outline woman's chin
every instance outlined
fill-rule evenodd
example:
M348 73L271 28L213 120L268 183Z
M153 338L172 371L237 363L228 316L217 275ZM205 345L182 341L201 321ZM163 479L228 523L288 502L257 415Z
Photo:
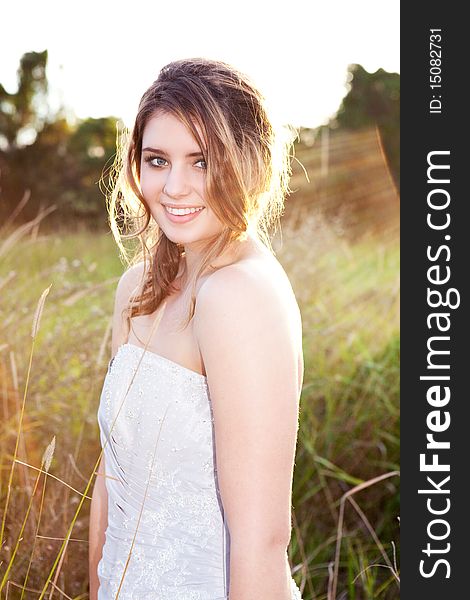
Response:
M198 235L193 232L186 232L184 233L180 232L176 232L167 227L162 227L160 226L166 237L172 242L176 244L184 246L197 244L199 242L203 241L204 236Z
M168 223L164 223L157 221L158 226L169 240L176 244L193 246L196 247L218 236L222 231L222 227L219 228L213 231L200 231L190 230L183 231L181 227L177 225L173 227L168 225Z

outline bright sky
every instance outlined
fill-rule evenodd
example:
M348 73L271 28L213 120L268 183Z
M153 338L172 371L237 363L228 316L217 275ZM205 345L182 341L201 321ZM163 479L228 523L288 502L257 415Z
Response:
M175 59L199 56L224 60L250 75L268 98L278 118L285 123L315 127L326 121L336 111L344 94L347 64L358 63L371 73L381 67L388 71L399 72L399 0L292 0L280 2L273 0L174 0L158 1L100 0L73 2L47 0L11 2L2 8L2 34L0 38L0 81L9 92L16 92L16 70L21 56L24 52L49 50L48 73L51 103L54 108L62 101L80 118L115 115L131 126L142 93L156 78L161 67Z

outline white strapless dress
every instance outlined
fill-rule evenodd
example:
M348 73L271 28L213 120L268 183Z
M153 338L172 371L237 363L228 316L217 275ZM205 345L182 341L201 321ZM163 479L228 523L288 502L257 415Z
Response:
M104 452L108 498L108 523L102 557L98 565L99 588L97 600L228 600L230 537L219 492L214 447L212 409L206 377L161 356L127 342L119 348L108 369L102 391L97 415ZM291 600L301 600L300 591L291 577Z

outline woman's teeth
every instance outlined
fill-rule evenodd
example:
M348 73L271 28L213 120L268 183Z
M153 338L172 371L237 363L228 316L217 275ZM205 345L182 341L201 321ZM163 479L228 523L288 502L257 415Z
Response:
M171 207L165 206L165 210L171 214L176 215L185 215L197 212L202 210L205 207L191 208L184 208L176 209Z

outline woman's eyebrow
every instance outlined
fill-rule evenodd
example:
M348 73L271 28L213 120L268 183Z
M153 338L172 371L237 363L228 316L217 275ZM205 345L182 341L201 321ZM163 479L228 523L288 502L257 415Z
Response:
M142 152L147 151L153 152L159 154L167 155L167 154L164 150L156 148L148 147L142 148ZM186 155L187 158L203 156L203 153L200 151L195 151L197 152L193 152Z

